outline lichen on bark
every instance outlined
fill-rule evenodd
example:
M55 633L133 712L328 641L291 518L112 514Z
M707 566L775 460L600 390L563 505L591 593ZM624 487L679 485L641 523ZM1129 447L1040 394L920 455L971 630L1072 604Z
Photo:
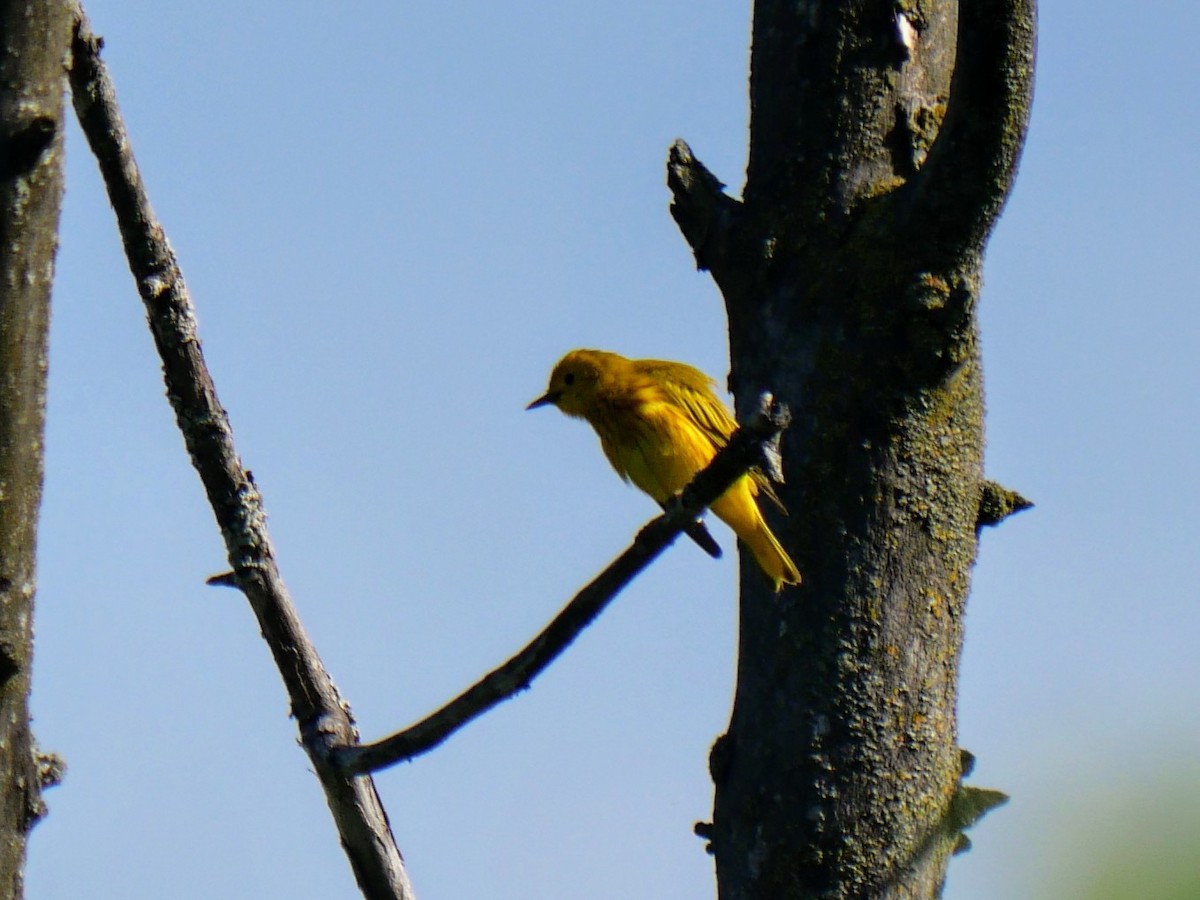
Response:
M976 318L983 244L1010 187L1029 109L1033 50L1033 0L758 1L753 24L750 159L742 202L731 199L681 142L672 148L668 177L679 227L723 292L729 317L732 387L740 409L762 390L772 390L795 411L783 448L788 518L771 522L804 575L804 584L775 601L745 568L742 580L738 682L730 725L711 757L716 793L710 836L722 898L935 896L966 822L955 714L962 625L985 487L983 475L983 389Z

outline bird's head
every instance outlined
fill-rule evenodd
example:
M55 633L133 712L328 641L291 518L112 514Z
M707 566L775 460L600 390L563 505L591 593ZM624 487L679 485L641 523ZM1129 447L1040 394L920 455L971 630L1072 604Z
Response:
M525 408L533 409L547 405L554 405L567 415L583 417L594 407L598 386L604 370L604 358L610 354L588 350L576 350L570 352L557 363L551 374L547 391Z

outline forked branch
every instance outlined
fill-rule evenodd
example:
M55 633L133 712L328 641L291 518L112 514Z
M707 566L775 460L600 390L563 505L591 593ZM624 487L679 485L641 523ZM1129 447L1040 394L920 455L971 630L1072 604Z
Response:
M412 898L413 892L372 780L348 778L325 762L325 743L343 744L356 738L352 719L304 630L277 568L261 499L250 473L243 468L234 446L231 427L205 363L198 338L193 307L177 261L149 203L116 101L114 87L99 56L102 41L92 33L83 10L76 6L70 79L76 113L103 175L134 276L162 362L167 392L193 463L202 480L224 539L237 584L250 602L285 683L302 738L324 790L342 841L363 894L370 898Z
M1036 0L961 0L955 65L946 116L921 173L913 183L908 231L930 236L936 245L953 255L977 250L984 243L1010 192L1027 129L1032 102L1036 40Z
M487 709L524 688L561 653L631 579L653 561L696 516L753 465L778 478L777 437L788 421L787 411L764 394L760 412L741 428L665 513L643 528L631 547L569 603L554 621L517 655L451 703L413 727L373 745L360 747L352 718L304 630L278 570L267 528L263 503L250 472L243 467L234 446L231 427L201 352L192 303L178 263L152 210L118 108L113 85L100 58L101 40L93 34L82 8L76 7L70 76L75 111L103 175L138 291L161 359L167 392L193 464L203 483L225 542L233 574L223 580L241 588L251 605L286 686L305 747L317 773L361 890L367 898L412 898L413 892L372 779L357 776L428 750Z

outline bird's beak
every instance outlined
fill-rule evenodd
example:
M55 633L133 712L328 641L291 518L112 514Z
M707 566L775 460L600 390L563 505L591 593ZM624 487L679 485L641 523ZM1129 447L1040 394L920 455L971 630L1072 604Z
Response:
M561 395L559 392L550 391L528 404L526 410L532 410L547 405L552 405L556 403Z

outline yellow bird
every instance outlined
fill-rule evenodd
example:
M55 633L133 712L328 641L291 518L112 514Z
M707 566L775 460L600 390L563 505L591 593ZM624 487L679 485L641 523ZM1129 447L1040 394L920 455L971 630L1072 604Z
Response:
M614 353L580 348L567 353L553 368L546 393L528 405L527 410L552 404L568 415L585 419L597 433L606 456L619 475L662 504L681 491L727 441L738 425L714 391L715 384L703 372L683 363L658 360L631 360ZM783 508L764 476L754 470L736 482L710 506L715 515L726 523L749 549L777 591L785 584L800 584L800 572L766 524L755 498L761 492ZM692 528L687 533L712 552Z

